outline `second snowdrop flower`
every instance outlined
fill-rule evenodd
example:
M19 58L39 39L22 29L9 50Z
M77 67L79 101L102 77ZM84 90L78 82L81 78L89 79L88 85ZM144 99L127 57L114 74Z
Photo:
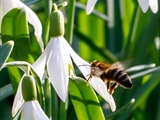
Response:
M33 76L27 75L25 76L24 76L21 82L22 83L18 85L20 86L22 90L22 94L24 101L24 102L21 107L19 111L15 117L14 120L18 120L18 118L20 115L21 112L21 120L49 120L49 119L44 112L41 107L39 103L36 99L37 99L37 93L35 80Z
M27 6L19 0L0 0L0 32L1 30L1 24L3 16L12 9L15 8L24 8L26 12L27 20L32 26L33 24L33 26L35 30L35 35L37 39L42 51L43 51L44 48L42 38L41 39L42 31L42 26L40 21L36 14Z

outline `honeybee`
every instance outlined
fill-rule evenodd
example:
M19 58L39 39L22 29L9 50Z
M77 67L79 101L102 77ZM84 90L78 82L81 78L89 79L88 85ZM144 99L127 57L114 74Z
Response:
M91 62L91 70L89 76L88 80L87 78L87 83L88 85L88 81L91 80L92 76L96 77L100 77L107 86L108 92L112 95L114 92L114 88L115 90L118 86L119 85L125 88L132 88L133 85L131 80L128 74L121 70L121 68L119 68L120 63L109 64L104 62L99 62L101 61L93 60L95 61Z

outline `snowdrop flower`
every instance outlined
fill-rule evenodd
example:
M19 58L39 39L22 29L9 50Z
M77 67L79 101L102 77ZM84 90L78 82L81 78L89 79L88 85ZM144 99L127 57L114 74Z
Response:
M146 13L147 9L148 11L149 5L153 13L156 13L158 10L158 0L138 0L138 2L143 12Z
M86 7L86 13L89 14L92 12L97 1L98 0L88 0Z
M37 39L39 44L40 44L40 45L42 52L44 48L43 46L42 37L41 39L42 31L42 26L40 21L36 14L27 6L19 0L0 0L0 32L1 30L1 24L3 16L12 9L15 8L24 8L26 12L27 19L30 24L32 24L35 30L35 35Z
M74 76L71 68L73 67L72 64L71 57L77 66L84 65L89 65L89 63L85 61L77 55L71 47L63 36L64 34L64 18L62 12L58 10L56 5L54 5L54 11L51 15L50 20L50 33L52 37L51 38L47 46L41 55L35 62L33 65L33 67L41 79L42 79L45 71L45 66L47 66L47 71L52 85L60 98L63 102L65 102L68 94L68 88L69 78L70 76ZM107 90L106 86L104 82L98 78L92 78L89 82L92 87L110 104L112 112L113 110L114 112L116 108L114 100L111 95L107 92ZM23 103L24 101L22 98L21 91L18 86L18 88L13 105L12 110L12 115L14 115ZM87 76L90 72L90 68L87 66L83 66L79 68L87 80L89 76Z
M22 113L21 116L21 120L49 120L49 119L44 112L36 99L37 98L37 94L35 81L33 77L34 76L26 75L22 80L21 84L18 86L21 86L22 92L23 97L25 102L23 104L18 113L15 117L14 120L18 120L18 118L20 114L21 113Z
M66 98L67 98L68 88L68 84L69 80L68 77L73 75L68 75L69 66L73 66L72 65L71 57L77 66L84 65L89 65L89 63L85 61L77 55L68 43L63 36L64 34L64 20L63 15L60 10L59 12L57 9L56 13L53 12L51 16L51 20L50 22L51 26L50 33L53 37L50 40L46 48L42 54L34 64L34 66L42 65L44 69L45 64L47 64L47 70L52 84L61 100L65 102ZM107 91L106 85L105 85L103 81L98 78L94 78L94 76L89 82L94 89L110 104L112 111L115 111L116 108L115 103L112 97ZM87 80L88 78L88 76L87 76L90 72L90 67L86 66L81 66L83 67L79 67L79 68ZM53 27L56 27L56 29L52 29L52 23L57 23L61 25L58 28L57 25ZM54 16L58 16L60 18L59 22L54 22L56 17ZM39 73L42 72L39 68ZM58 33L57 31L58 29Z
M43 53L34 64L34 66L43 66L43 68L39 69L38 73L43 72L40 70L44 69L45 65L46 64L47 64L48 72L51 82L61 100L65 102L66 98L67 98L69 77L73 75L68 75L69 65L72 66L72 63L71 58L72 58L75 64L80 67L79 68L82 73L85 77L87 79L88 79L88 75L90 72L90 64L78 56L71 47L68 43L63 36L58 36L60 37L55 37L51 38L51 39ZM115 103L112 96L107 92L107 88L105 84L102 80L98 78L92 77L92 78L89 82L94 89L110 104L112 112L113 110L114 112L116 108ZM87 66L81 66L79 65L89 65Z

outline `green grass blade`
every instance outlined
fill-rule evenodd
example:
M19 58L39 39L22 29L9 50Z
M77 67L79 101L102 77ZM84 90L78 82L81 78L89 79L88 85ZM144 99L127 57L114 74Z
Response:
M13 90L11 84L9 84L1 88L0 89L0 101L4 99L13 94Z

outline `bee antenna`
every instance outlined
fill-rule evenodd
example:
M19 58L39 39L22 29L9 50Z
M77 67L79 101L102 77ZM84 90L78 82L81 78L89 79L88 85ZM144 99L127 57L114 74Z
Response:
M91 67L89 66L91 65L85 64L87 65L78 65L78 67L87 66Z

